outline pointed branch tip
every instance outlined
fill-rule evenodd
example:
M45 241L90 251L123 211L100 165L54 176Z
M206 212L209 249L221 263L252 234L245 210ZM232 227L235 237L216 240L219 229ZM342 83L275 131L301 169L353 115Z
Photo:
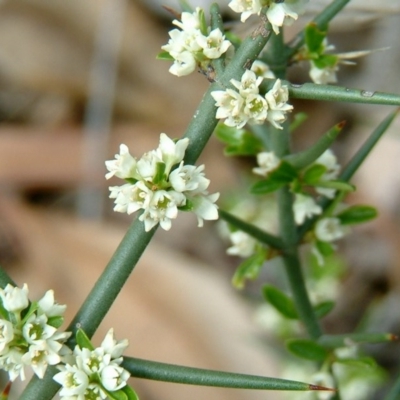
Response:
M336 389L332 388L328 388L321 386L317 385L309 384L309 390L318 391L327 391L336 392Z

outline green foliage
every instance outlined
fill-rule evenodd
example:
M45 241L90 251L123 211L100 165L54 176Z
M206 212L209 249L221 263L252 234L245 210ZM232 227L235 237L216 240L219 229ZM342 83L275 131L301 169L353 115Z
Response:
M251 193L259 195L273 192L285 185L289 184L299 176L295 168L291 166L288 162L281 161L280 165L275 169L269 173L266 179L260 181L254 184L251 189Z
M215 134L218 139L226 145L224 152L229 156L253 156L262 151L263 147L261 141L257 138L250 132L244 129L238 129L222 124L218 124L215 130Z
M287 349L293 354L301 358L314 361L319 361L321 362L325 360L328 354L325 348L320 345L314 341L305 339L291 339L286 342Z
M298 319L299 317L292 299L284 293L277 288L273 286L269 285L265 285L262 290L263 295L266 301L270 303L277 311L287 318L292 319Z
M236 288L241 289L243 288L246 280L255 280L258 276L262 267L263 267L267 254L267 249L260 247L255 253L240 264L237 268L232 279L232 283Z
M371 206L363 205L354 205L356 206L351 206L345 210L336 215L340 220L342 225L349 225L362 223L367 222L371 220L376 218L378 214L376 208Z
M94 350L94 347L91 342L89 338L86 334L82 329L78 329L76 332L76 342L81 349L86 348L92 351Z

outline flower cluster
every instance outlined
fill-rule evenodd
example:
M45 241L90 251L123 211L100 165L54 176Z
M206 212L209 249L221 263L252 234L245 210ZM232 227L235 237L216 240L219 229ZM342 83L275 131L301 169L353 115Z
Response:
M163 132L160 136L160 142L158 148L145 154L138 160L132 157L127 146L121 143L120 154L115 155L115 160L106 161L106 166L109 172L105 175L107 179L116 176L127 181L124 185L110 187L110 197L115 199L114 211L131 214L139 210L144 210L138 219L144 222L146 232L150 230L159 223L163 229L170 230L172 219L177 218L178 210L193 211L198 217L198 226L203 226L203 220L214 220L218 218L218 211L215 202L219 198L219 193L209 194L207 190L210 182L204 175L204 164L198 167L191 165L184 165L183 158L189 142L187 138L179 140L176 143Z
M253 14L261 14L263 7L266 7L266 17L271 24L274 31L277 35L279 32L279 28L285 25L290 25L295 20L297 20L299 14L303 13L305 5L309 0L286 0L282 1L272 0L231 0L228 5L234 12L241 13L241 21L244 22Z
M286 118L286 112L291 111L293 107L287 103L288 99L288 90L287 86L282 86L281 82L278 78L270 91L266 93L264 97L259 94L259 86L263 80L263 77L257 76L255 72L251 70L246 70L242 76L241 81L233 79L229 82L237 89L216 90L211 93L216 102L215 104L218 108L216 114L216 119L224 119L224 125L241 128L247 123L261 124L268 120L275 128L282 129L281 124Z
M127 381L130 376L129 372L120 366L123 360L122 354L128 345L128 340L115 341L114 336L113 329L110 329L100 347L94 348L90 348L76 345L72 355L67 363L58 367L61 371L52 378L62 386L60 396L73 400L88 399L106 399L108 392L115 392L126 386ZM86 342L90 344L90 342L87 338Z
M174 63L169 70L173 74L177 76L183 76L192 73L199 64L208 65L209 60L216 59L228 50L231 44L222 33L220 29L217 28L211 31L204 23L204 13L202 9L197 7L195 13L182 12L181 17L181 21L175 20L172 23L181 29L174 29L169 32L170 39L168 43L161 47L174 59Z
M29 365L39 378L43 378L48 365L56 365L62 361L62 355L68 353L68 349L63 343L72 333L56 331L62 323L66 306L54 303L54 294L52 290L47 291L39 301L30 303L28 297L28 288L26 284L21 288L8 284L4 289L0 289L1 304L0 311L0 369L7 371L12 382L18 377L25 380L25 367Z

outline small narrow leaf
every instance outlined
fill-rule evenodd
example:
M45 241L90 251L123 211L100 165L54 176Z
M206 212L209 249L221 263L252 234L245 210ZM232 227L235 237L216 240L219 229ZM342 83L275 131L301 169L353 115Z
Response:
M331 243L317 240L315 243L316 246L318 251L325 257L327 257L333 254L334 252L334 248Z
M53 316L48 318L47 324L53 327L58 328L63 324L64 320L65 319L61 316Z
M163 52L158 53L156 57L156 59L161 60L174 61L174 59L170 54L170 53L166 51L161 51Z
M305 31L305 43L307 47L309 52L321 53L323 49L323 42L327 34L327 30L320 30L315 23L311 23L306 26Z
M377 367L377 364L375 360L371 357L362 357L358 358L338 359L335 361L341 364L359 369L360 368L369 369L373 369Z
M324 188L329 188L341 191L347 192L351 192L355 190L355 186L343 181L337 180L331 180L329 181L319 181L313 184L313 186Z
M246 280L254 280L257 278L266 258L266 249L261 249L240 264L236 270L232 279L233 286L239 289L243 288Z
M82 329L78 329L76 333L76 341L80 348L86 348L90 350L94 350L94 346L92 344L90 340L86 334Z
M313 185L317 183L327 171L327 168L323 165L319 164L315 164L306 170L303 176L303 180L306 184Z
M369 221L377 217L378 214L376 208L370 206L362 205L356 205L348 208L337 215L337 218L339 218L342 225L358 224Z
M128 400L139 400L139 397L135 391L128 385L125 386L125 387L120 390L123 391L127 397Z
M286 184L290 183L297 178L298 174L295 168L285 161L281 161L280 165L274 170L270 172L266 179L262 180L253 185L251 189L251 193L256 194L264 194L272 192L276 190Z
M284 316L290 319L299 319L293 300L288 296L277 288L270 285L265 285L262 290L265 300L269 302L274 308Z
M311 340L301 339L293 339L287 341L286 345L289 351L293 354L301 358L316 361L324 361L328 354L324 347L315 342Z
M331 301L324 301L314 306L314 311L317 317L318 318L322 318L328 314L334 307L335 306L335 302Z
M398 340L397 336L390 333L353 333L337 335L323 335L318 339L318 343L327 348L336 348L348 346L350 344L358 344L365 343L372 344L381 343L385 343L393 341Z

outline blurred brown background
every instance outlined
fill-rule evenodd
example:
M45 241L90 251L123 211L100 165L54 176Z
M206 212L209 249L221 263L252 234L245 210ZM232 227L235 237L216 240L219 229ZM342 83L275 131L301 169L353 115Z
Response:
M55 290L57 300L68 305L67 321L74 315L117 246L133 217L112 214L112 202L108 198L104 161L113 157L121 143L127 144L135 157L155 147L161 131L172 137L181 137L209 83L199 74L179 79L168 73L169 63L154 59L167 39L170 22L157 3L122 0L2 0L0 8L0 262L18 284L28 283L32 298L39 298L49 287ZM252 319L254 310L230 285L230 278L237 260L225 257L225 248L212 222L198 230L194 216L182 215L169 233L158 233L101 327L97 341L113 325L117 338L130 338L129 355L178 364L274 376L280 376L279 361L260 344L260 331ZM344 285L345 294L327 325L331 331L344 332L354 328L367 304L378 299L395 305L399 295L399 202L400 182L397 163L400 153L397 121L356 178L360 191L352 200L379 206L381 211L379 220L359 230L356 236L347 240L343 248L351 268ZM331 41L340 52L390 46L390 50L374 54L358 62L358 66L343 68L339 75L340 83L351 87L400 93L397 66L400 60L398 2L386 0L376 8L375 2L355 1L335 25ZM349 127L336 147L340 160L348 159L364 138L390 110L385 107L337 105L295 102L295 107L314 114L294 139L296 149L306 146L328 127L345 118ZM134 383L142 400L201 398L209 396L213 399L262 399L264 393L192 387L142 381ZM238 164L222 157L222 146L212 139L200 161L206 163L206 173L212 182L211 191L227 192L241 183ZM398 307L384 306L387 330L400 331ZM296 68L290 77L296 81L307 80L306 69ZM309 19L324 2L314 1L304 19ZM295 24L287 34L292 35L297 29ZM385 363L394 363L388 355Z

